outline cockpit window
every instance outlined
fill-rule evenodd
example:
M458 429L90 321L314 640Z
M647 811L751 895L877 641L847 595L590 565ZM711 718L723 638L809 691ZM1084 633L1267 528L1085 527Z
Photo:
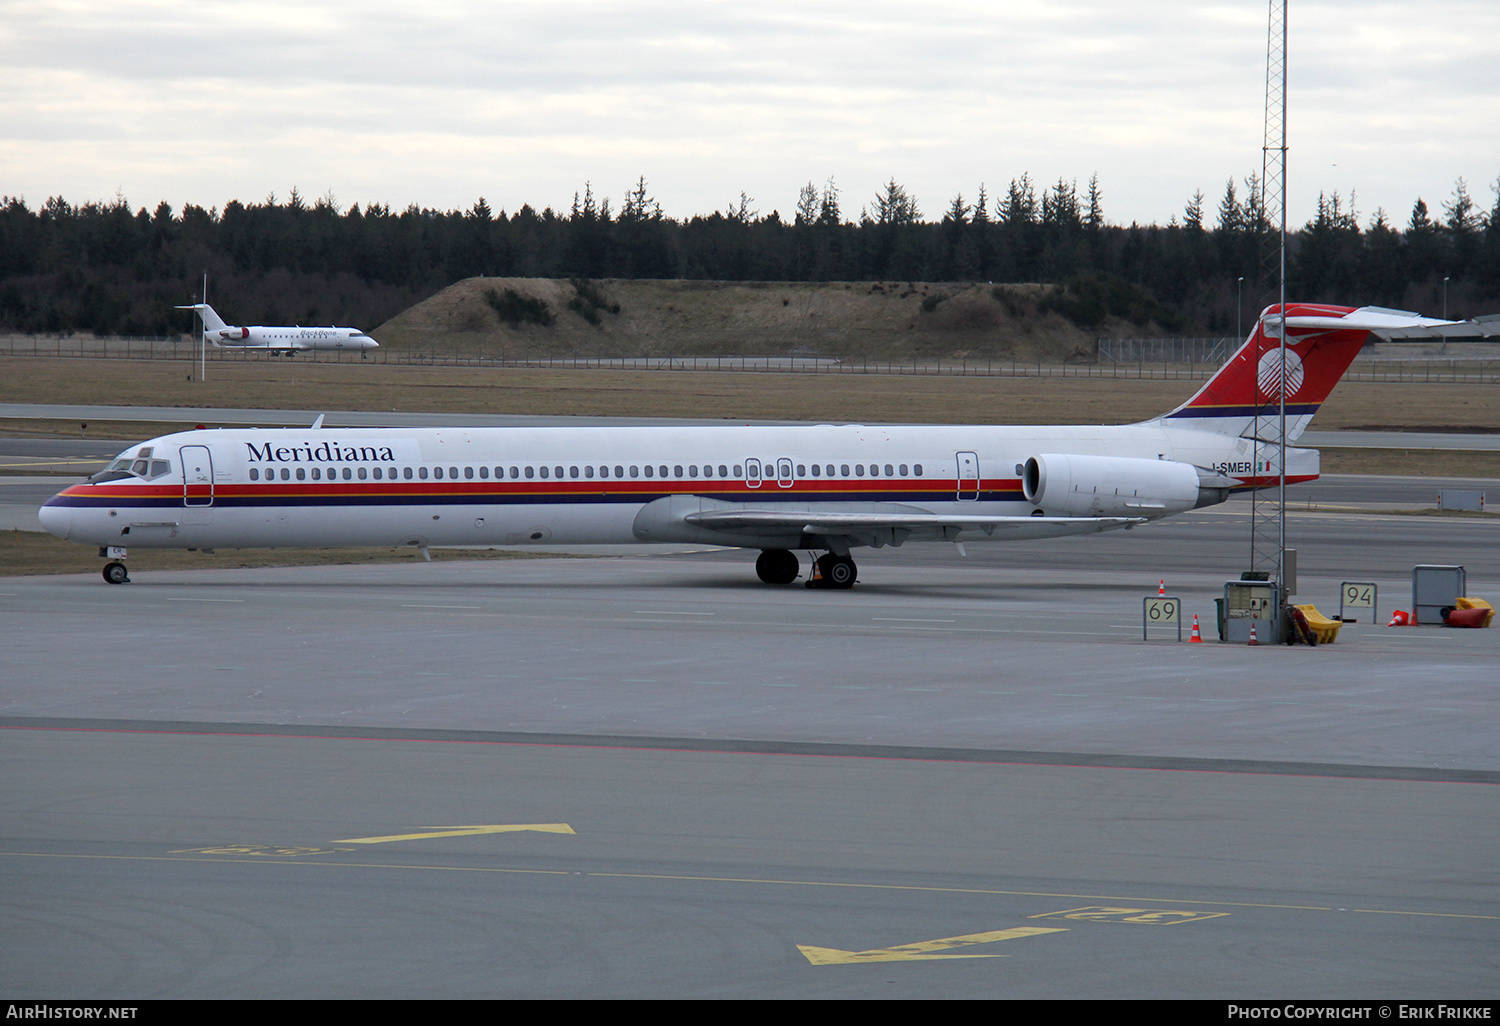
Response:
M166 460L124 456L115 459L104 470L88 477L90 483L101 483L133 477L146 480L153 480L171 473L171 462ZM149 456L150 450L143 450L144 454Z

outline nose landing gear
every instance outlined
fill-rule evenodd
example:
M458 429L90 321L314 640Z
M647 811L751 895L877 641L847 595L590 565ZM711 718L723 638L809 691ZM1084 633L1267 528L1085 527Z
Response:
M102 572L103 579L109 584L122 584L130 581L125 563L117 561L111 561L104 566Z

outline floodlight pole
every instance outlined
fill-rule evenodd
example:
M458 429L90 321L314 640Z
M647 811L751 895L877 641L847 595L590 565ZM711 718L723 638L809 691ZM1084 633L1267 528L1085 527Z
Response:
M1273 451L1277 456L1275 503L1261 498L1262 487L1251 490L1251 568L1276 584L1281 603L1286 604L1289 581L1285 580L1286 527L1285 522L1287 349L1286 312L1286 215L1287 19L1286 0L1269 0L1263 162L1258 208L1263 244L1261 264L1263 307L1275 304L1276 314L1263 316L1255 336L1256 400L1251 432L1256 460L1255 474L1264 481ZM1277 232L1275 254L1270 251L1272 229ZM1274 342L1279 353L1273 358L1265 347ZM1277 395L1273 406L1269 389L1274 378ZM1278 634L1284 628L1285 616L1279 618Z

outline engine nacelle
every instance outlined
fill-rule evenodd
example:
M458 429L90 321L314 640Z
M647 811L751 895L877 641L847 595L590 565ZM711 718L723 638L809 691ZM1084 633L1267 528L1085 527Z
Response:
M247 339L250 333L248 327L227 327L219 330L218 334L221 340L229 341Z
M1049 515L1157 517L1223 501L1228 490L1204 484L1199 469L1190 464L1173 461L1088 455L1044 454L1027 459L1022 482L1025 498Z

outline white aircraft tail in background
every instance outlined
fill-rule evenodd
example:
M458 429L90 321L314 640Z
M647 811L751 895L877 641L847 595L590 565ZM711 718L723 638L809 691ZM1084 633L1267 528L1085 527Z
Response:
M379 343L359 329L343 327L255 326L248 327L227 325L211 306L205 303L175 307L195 311L200 315L202 323L202 341L217 348L259 349L291 355L304 350L369 350L377 347Z

